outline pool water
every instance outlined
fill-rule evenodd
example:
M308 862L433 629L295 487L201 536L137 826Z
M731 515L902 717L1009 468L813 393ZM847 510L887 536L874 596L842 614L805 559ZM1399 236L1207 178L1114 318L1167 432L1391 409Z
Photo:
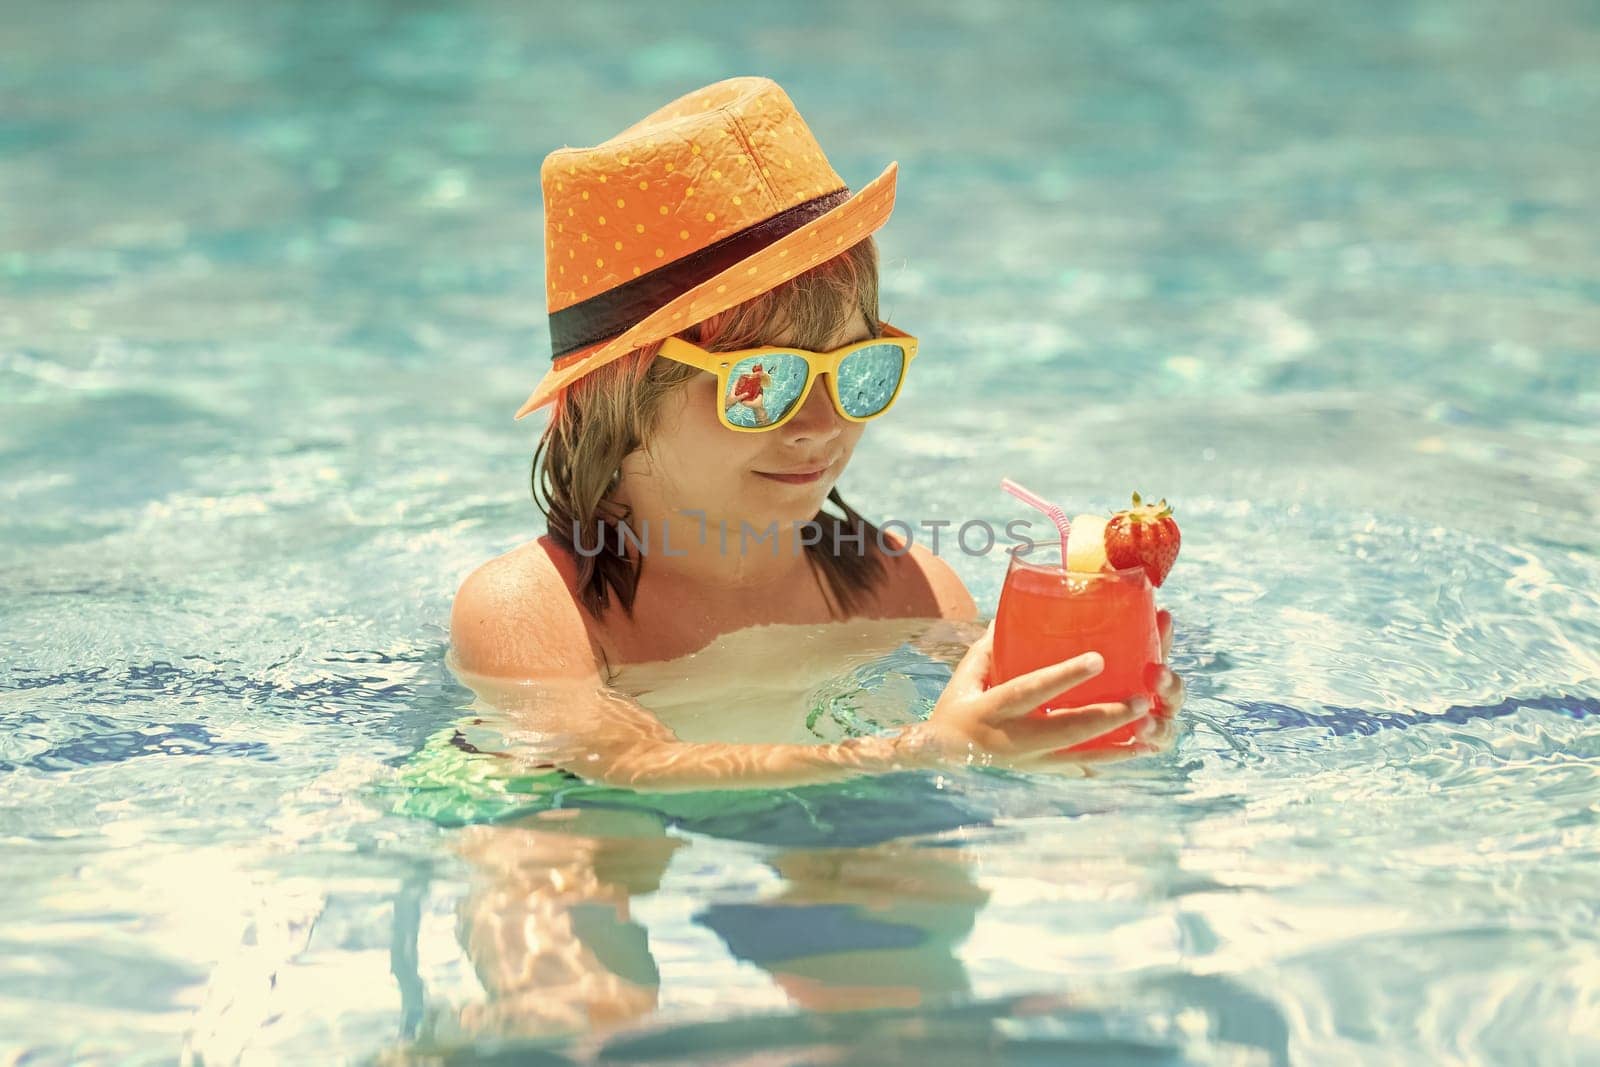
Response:
M1600 212L1592 191L1600 144L1600 12L1580 0L1521 7L1441 0L1359 5L975 3L639 6L383 3L24 3L8 9L0 139L0 1058L36 1062L407 1060L883 1062L1594 1062L1600 1052ZM538 163L553 147L599 141L689 88L750 72L784 84L852 188L899 160L899 202L880 238L884 317L922 339L915 373L891 416L868 430L840 489L873 519L950 520L941 551L992 615L1005 560L951 549L954 525L1019 517L1003 474L1084 510L1118 507L1134 489L1175 502L1185 550L1159 599L1176 617L1174 664L1190 686L1183 732L1172 751L1073 780L964 769L738 795L633 796L534 769L446 664L450 598L473 566L542 532L526 486L541 416L510 421L546 359ZM811 678L715 704L662 697L689 728L838 738L925 715L949 668L914 639L862 643Z

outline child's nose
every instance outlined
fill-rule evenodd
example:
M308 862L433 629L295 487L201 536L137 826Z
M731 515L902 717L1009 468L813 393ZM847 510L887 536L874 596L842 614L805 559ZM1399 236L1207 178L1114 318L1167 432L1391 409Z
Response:
M835 408L830 397L828 374L821 374L814 382L810 394L801 408L783 428L788 431L791 440L827 440L835 436L843 429L844 421Z

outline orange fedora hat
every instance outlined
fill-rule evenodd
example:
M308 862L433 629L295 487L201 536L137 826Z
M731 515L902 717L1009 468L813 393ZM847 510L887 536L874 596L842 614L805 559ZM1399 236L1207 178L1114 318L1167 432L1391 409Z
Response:
M516 420L553 400L570 382L619 357L748 300L838 254L879 229L892 213L898 164L894 162L854 196L831 166L786 93L768 77L737 77L720 81L685 95L594 148L561 147L547 156L541 168L546 244L546 277L553 364L515 415Z

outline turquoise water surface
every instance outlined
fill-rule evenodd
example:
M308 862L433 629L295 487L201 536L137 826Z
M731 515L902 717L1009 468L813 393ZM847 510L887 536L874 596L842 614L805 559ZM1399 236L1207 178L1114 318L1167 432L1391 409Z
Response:
M0 104L0 1059L32 1063L539 1057L535 1062L908 1062L1600 1062L1600 393L1600 10L1591 3L1029 3L582 5L411 2L32 3L9 6ZM538 164L552 148L598 142L687 90L738 73L777 78L853 189L900 161L899 202L880 238L884 317L922 339L915 372L893 414L866 433L840 489L874 519L1012 519L1002 474L1084 509L1119 506L1133 488L1177 502L1185 553L1164 590L1190 699L1174 750L1079 781L974 771L896 775L813 789L654 800L513 773L484 749L445 657L450 597L473 566L542 532L527 472L543 416L510 420L547 361ZM906 646L815 682L813 735L869 730L925 710L948 669ZM995 608L1004 561L946 551L987 615Z

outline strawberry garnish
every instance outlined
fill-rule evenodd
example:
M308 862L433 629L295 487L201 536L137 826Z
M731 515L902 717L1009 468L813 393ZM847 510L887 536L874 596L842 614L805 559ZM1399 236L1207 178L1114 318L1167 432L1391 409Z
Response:
M1104 535L1107 562L1116 569L1140 566L1144 568L1153 586L1160 586L1171 569L1178 555L1181 537L1170 507L1164 498L1157 504L1143 503L1138 492L1132 494L1133 507L1116 512L1106 524Z

